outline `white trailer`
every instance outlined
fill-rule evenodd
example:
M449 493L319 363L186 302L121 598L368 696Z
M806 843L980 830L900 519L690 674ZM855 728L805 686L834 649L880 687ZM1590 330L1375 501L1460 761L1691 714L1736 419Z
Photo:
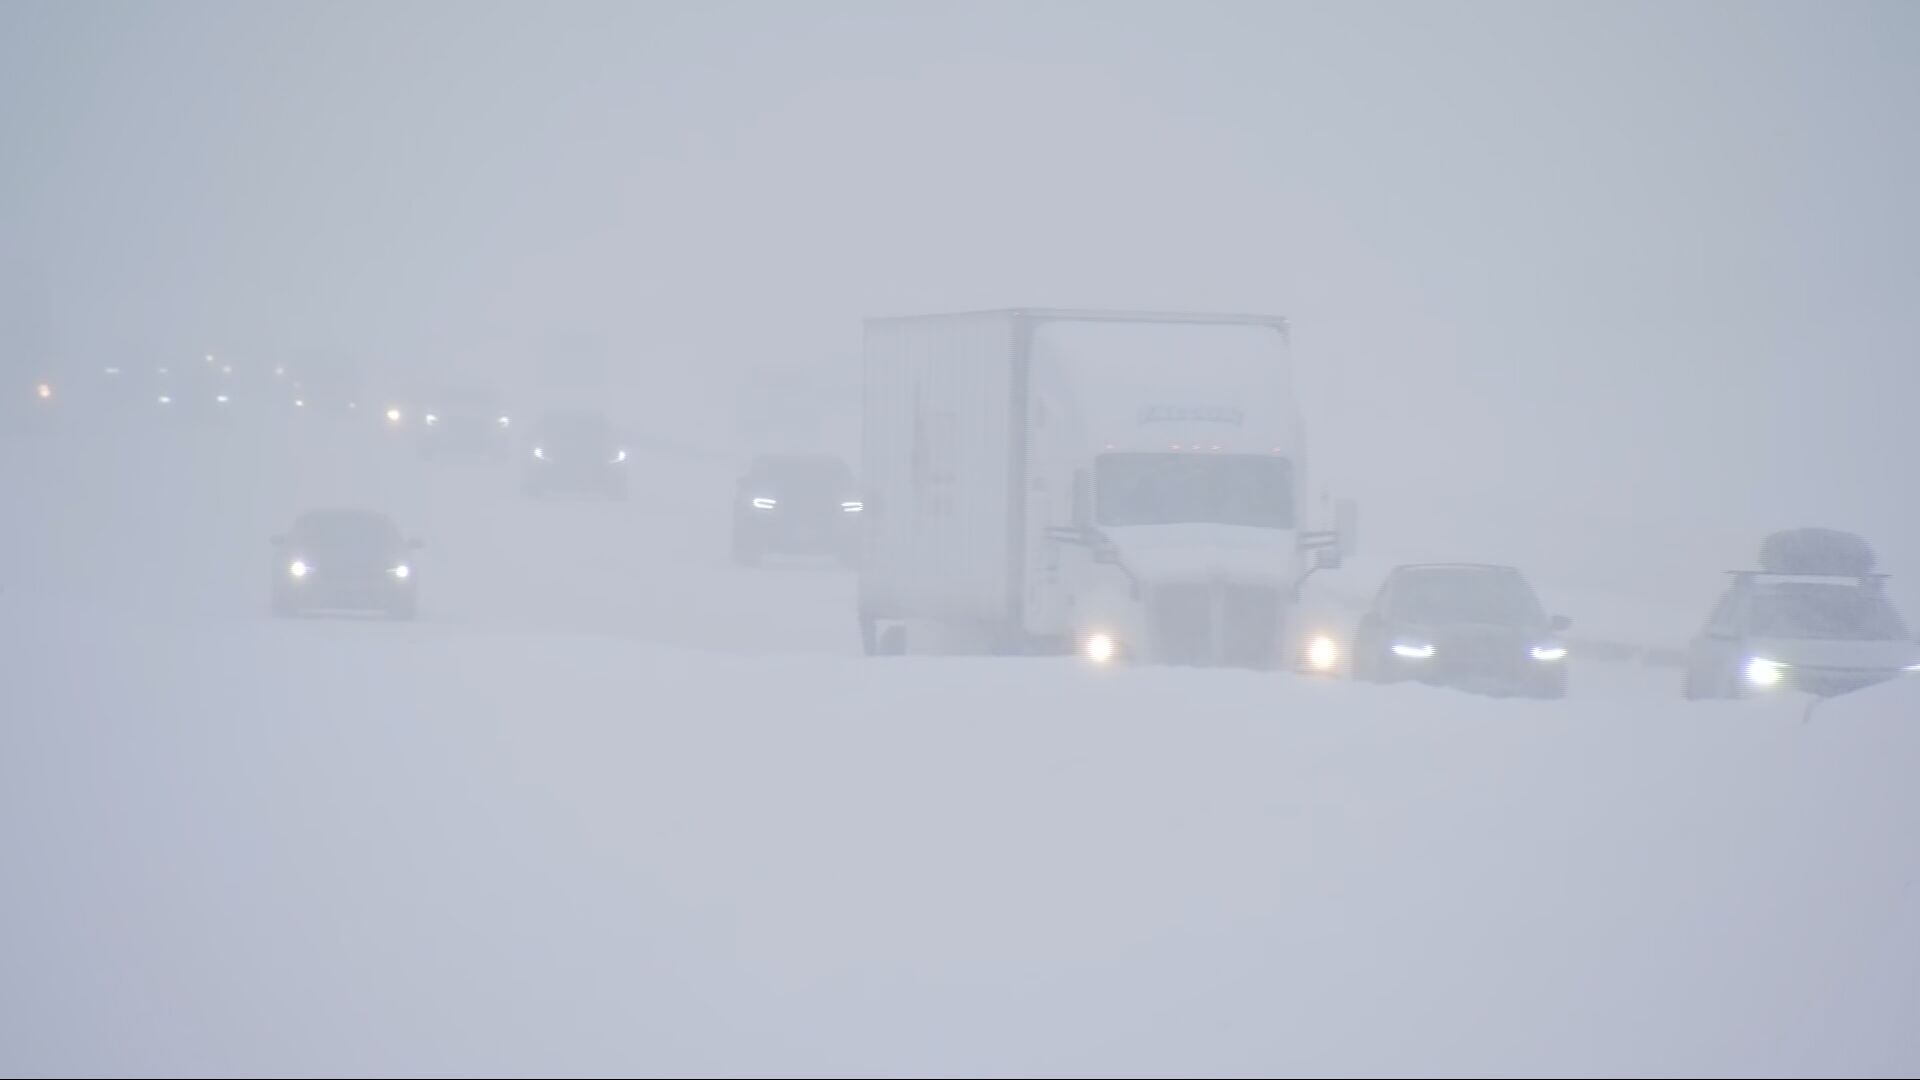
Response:
M1021 309L871 320L867 323L864 362L863 453L865 535L858 603L863 639L870 653L929 652L1047 653L1077 650L1097 660L1272 667L1295 659L1291 614L1309 569L1337 564L1351 534L1310 528L1306 442L1292 387L1286 322L1266 316Z

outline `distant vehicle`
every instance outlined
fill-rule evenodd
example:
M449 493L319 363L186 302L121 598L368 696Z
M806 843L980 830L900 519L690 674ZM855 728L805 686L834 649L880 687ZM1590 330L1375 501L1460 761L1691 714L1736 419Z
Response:
M865 524L857 612L867 652L1079 653L1090 661L1266 668L1291 667L1302 648L1295 617L1299 587L1312 569L1338 565L1353 534L1336 523L1312 523L1306 440L1293 389L1286 322L1278 317L1022 309L870 320L866 326L863 395Z
M280 376L282 387L279 391L298 414L333 419L359 419L371 406L364 386L358 375L350 369L320 366L293 370L292 374Z
M1875 573L1873 551L1861 538L1832 530L1798 529L1771 534L1763 545L1760 571L1735 571L1700 633L1690 642L1682 692L1687 699L1736 698L1795 690L1823 697L1851 692L1920 670L1920 647L1884 589L1885 576Z
M1482 564L1411 564L1394 568L1359 623L1351 650L1352 674L1357 680L1377 682L1415 681L1499 695L1562 698L1568 690L1567 647L1560 635L1570 626L1567 618L1547 615L1526 577L1514 567Z
M154 371L152 403L163 417L198 423L225 421L238 409L236 385L229 369L224 369L209 356L204 361L194 360L160 366Z
M523 489L528 496L541 497L556 493L595 494L614 499L625 499L628 493L627 450L622 446L612 421L603 413L593 410L561 410L544 414L529 432L529 449L523 473Z
M417 575L409 554L421 546L418 540L406 540L391 517L376 511L357 509L322 509L300 515L288 533L272 538L276 553L273 569L271 610L278 617L325 611L380 613L395 619L413 619L417 611Z
M736 484L733 518L732 551L734 560L744 565L758 564L765 555L831 555L850 565L857 561L863 505L853 472L844 460L831 455L764 455L756 458Z
M425 457L459 454L504 457L513 445L514 418L495 391L479 387L441 388L421 400L414 426L420 452Z

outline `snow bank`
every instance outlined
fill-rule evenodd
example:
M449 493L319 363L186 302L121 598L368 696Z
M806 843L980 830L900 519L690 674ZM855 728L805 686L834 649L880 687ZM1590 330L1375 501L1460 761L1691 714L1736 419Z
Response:
M1826 705L1808 721L1798 706L1498 702L1411 687L1364 687L1237 672L1095 671L1070 662L720 656L593 637L527 636L491 627L334 622L107 623L7 607L12 714L0 729L0 1072L1060 1075L1909 1074L1920 1065L1920 908L1916 903L1920 685L1887 686Z

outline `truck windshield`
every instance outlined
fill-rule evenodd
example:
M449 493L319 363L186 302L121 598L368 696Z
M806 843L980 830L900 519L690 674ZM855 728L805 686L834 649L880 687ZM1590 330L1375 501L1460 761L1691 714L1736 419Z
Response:
M1875 587L1851 584L1797 583L1774 584L1756 592L1750 630L1758 636L1791 639L1871 641L1903 640L1908 636L1907 628L1891 602Z
M1106 526L1206 523L1282 529L1294 527L1291 465L1284 457L1178 452L1172 453L1125 453L1101 455L1096 462L1097 521Z

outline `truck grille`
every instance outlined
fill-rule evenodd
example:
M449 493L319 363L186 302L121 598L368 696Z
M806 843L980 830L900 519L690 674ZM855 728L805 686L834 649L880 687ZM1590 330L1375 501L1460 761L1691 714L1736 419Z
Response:
M1165 663L1192 666L1267 667L1277 659L1281 626L1279 590L1266 586L1193 583L1155 587L1149 611L1155 658Z

